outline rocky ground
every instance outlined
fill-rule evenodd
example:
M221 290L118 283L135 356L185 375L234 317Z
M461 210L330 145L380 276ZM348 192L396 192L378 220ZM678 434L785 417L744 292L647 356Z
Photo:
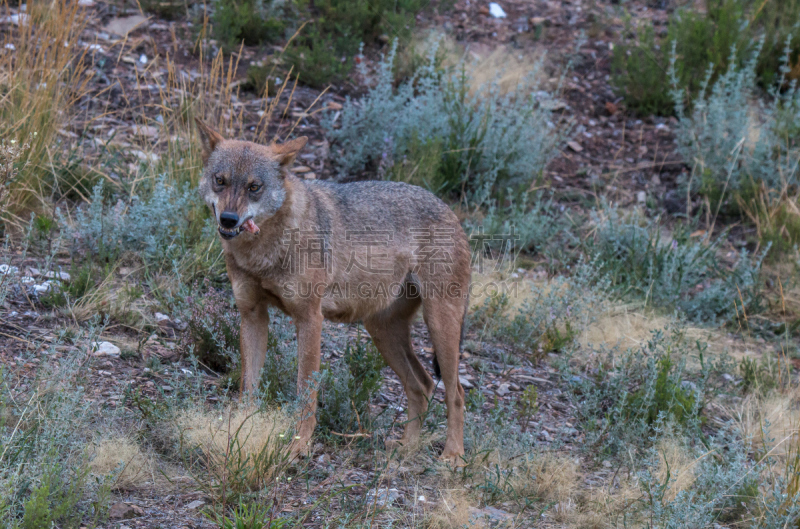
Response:
M556 106L559 115L574 126L570 139L545 172L543 184L577 207L595 202L601 194L622 205L647 204L650 199L672 213L686 206L674 193L676 180L687 168L675 152L672 119L632 117L610 85L610 53L624 26L617 3L585 0L544 1L502 0L506 18L492 18L486 1L457 0L449 10L419 14L420 29L440 28L472 53L483 55L502 47L507 53L537 57L546 52L547 88L561 87ZM80 104L79 118L61 132L65 137L82 137L89 154L112 146L131 162L141 159L159 160L164 143L158 128L151 125L163 100L179 107L183 94L178 85L199 80L209 68L192 49L196 27L187 17L168 22L138 11L92 0L80 0L92 15L83 37L86 52L95 58L90 93ZM50 346L62 330L75 324L42 307L36 298L48 290L48 282L70 279L42 277L36 269L38 258L10 253L11 268L0 269L0 279L13 285L6 306L0 308L0 365L5 366L5 383L21 396L30 390L40 365L61 362L66 353L83 356L87 400L112 416L131 402L125 398L135 389L154 398L174 391L187 376L200 376L211 400L222 380L208 369L194 374L195 367L180 352L177 343L183 324L170 315L156 315L159 326L151 336L143 336L121 324L110 324L99 339L130 348L99 349L86 344ZM375 527L392 521L407 527L441 501L442 478L429 472L435 465L436 440L431 449L409 459L391 460L384 469L355 445L334 446L318 443L302 472L308 479L282 488L277 503L288 513L320 498L320 493L336 484L348 489L331 503L333 509L347 509L347 499L370 495L387 508L376 516ZM503 363L504 343L488 343L464 353L461 370L463 387L485 393L487 410L500 400L512 403L529 384L537 388L540 408L527 426L535 431L540 448L578 457L583 437L574 427L574 409L561 389L563 380L547 359L518 358L513 365ZM213 527L212 523L199 513L209 500L185 471L176 470L168 476L156 475L136 491L114 493L110 527ZM356 96L364 90L356 77L352 83L330 87L325 93L300 86L282 96L285 107L273 117L269 133L281 134L291 129L311 137L311 147L294 170L308 178L331 178L331 149L319 124L322 108L335 113L348 95ZM240 117L229 134L247 136L263 117L264 101L256 94L242 90L248 64L271 60L277 49L244 48L234 56L239 66L229 88ZM472 509L493 526L560 526L555 508L534 519L532 513L516 516L512 505ZM624 469L581 459L579 486L587 491L615 488ZM385 384L373 404L373 411L402 421L405 397L397 377L387 367ZM629 0L624 6L632 16L651 19L656 27L664 27L672 2L664 9L650 7L653 1ZM414 327L414 346L429 366L432 348L421 321ZM356 336L356 327L325 323L326 337ZM322 348L327 360L342 355L328 338ZM325 527L321 513L305 520L307 527ZM3 20L0 29L12 30L13 19ZM375 61L378 53L371 49L364 60ZM443 402L443 388L437 388L436 399ZM480 341L474 329L467 339Z

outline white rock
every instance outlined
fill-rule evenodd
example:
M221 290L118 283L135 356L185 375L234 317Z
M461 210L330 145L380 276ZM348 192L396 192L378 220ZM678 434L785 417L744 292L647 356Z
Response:
M34 285L33 289L36 293L41 294L46 293L50 291L52 287L52 284L48 281L45 282L39 285Z
M390 489L381 489L379 490L373 489L368 492L367 497L368 503L372 503L374 502L381 506L390 505L397 501L403 494L396 488L392 488ZM377 495L377 501L376 498L376 493Z
M97 357L101 357L105 356L112 357L120 357L122 351L118 347L109 342L95 342L92 344L94 351L93 355Z
M464 377L463 376L459 376L459 380L461 384L464 389L470 389L474 387L472 383Z
M510 391L509 384L507 383L502 383L497 389L496 391L497 395L501 396L501 397L506 395L511 392Z
M11 275L15 275L19 272L19 268L15 266L11 266L6 264L0 264L0 275L5 275L9 274Z
M638 191L640 192L637 192L637 202L643 205L646 201L646 192L642 191Z
M187 505L187 509L192 510L198 509L199 508L206 504L204 502L200 500L196 500Z
M495 18L505 18L506 14L500 5L492 1L489 5L489 11L491 16Z
M82 7L92 7L96 4L94 0L78 0L78 5Z
M154 315L155 319L158 324L160 324L163 322L169 322L170 320L169 316L166 315L159 312L156 312Z
M147 64L148 60L148 58L145 54L141 54L139 58L139 62L142 64Z
M12 43L6 43L4 47L6 48L4 49L15 50L16 50L16 48L14 44Z

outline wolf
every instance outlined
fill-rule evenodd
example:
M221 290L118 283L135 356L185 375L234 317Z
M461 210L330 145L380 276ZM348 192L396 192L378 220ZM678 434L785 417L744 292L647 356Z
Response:
M300 179L289 170L300 150L308 143L306 137L268 145L226 139L198 118L197 125L203 149L203 173L198 187L216 222L237 307L241 315L241 387L244 392L256 392L268 348L268 307L275 307L290 316L296 327L298 356L298 392L310 395L299 422L291 453L296 457L308 453L315 424L316 398L312 375L320 370L322 319L343 323L362 322L383 358L398 376L408 399L408 421L400 438L386 441L387 450L414 445L437 384L414 353L410 329L420 305L434 349L433 371L444 384L447 413L447 436L441 459L458 465L463 459L464 391L459 380L460 345L465 328L471 270L469 242L454 212L431 192L405 183L382 181L339 183Z

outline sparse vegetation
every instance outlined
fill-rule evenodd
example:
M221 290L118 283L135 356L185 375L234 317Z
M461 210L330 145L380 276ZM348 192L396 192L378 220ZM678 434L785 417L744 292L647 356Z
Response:
M203 528L374 527L797 527L800 520L799 301L800 218L797 0L715 0L670 11L657 2L626 0L618 11L601 2L498 3L506 17L480 2L219 0L205 6L174 0L103 4L59 1L0 6L0 459L0 518L9 529L181 525ZM295 320L271 308L266 356L257 394L240 393L240 321L216 227L197 192L204 157L192 127L199 116L228 138L269 142L309 136L291 171L309 180L395 180L426 187L450 205L473 243L473 281L458 377L464 389L466 453L456 469L439 462L447 421L442 383L437 379L418 445L388 450L383 440L396 438L408 418L403 387L358 324L323 324L322 367L311 382L319 397L318 425L305 458L292 460L297 423L312 390L297 395L299 353ZM419 317L409 338L427 370L436 351Z

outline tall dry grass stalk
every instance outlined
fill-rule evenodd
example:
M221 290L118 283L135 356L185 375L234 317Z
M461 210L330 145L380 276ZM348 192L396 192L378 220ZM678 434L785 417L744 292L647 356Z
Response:
M75 2L64 0L53 0L49 2L36 1L28 3L26 12L13 11L7 2L0 8L8 20L17 22L1 37L0 52L0 138L7 142L14 141L25 147L14 162L17 172L9 183L5 207L0 213L0 217L6 224L21 228L28 212L45 209L52 191L51 162L59 145L58 132L69 119L74 107L87 92L90 75L87 48L82 46L79 39L87 23L87 12ZM3 172L11 173L5 166Z

